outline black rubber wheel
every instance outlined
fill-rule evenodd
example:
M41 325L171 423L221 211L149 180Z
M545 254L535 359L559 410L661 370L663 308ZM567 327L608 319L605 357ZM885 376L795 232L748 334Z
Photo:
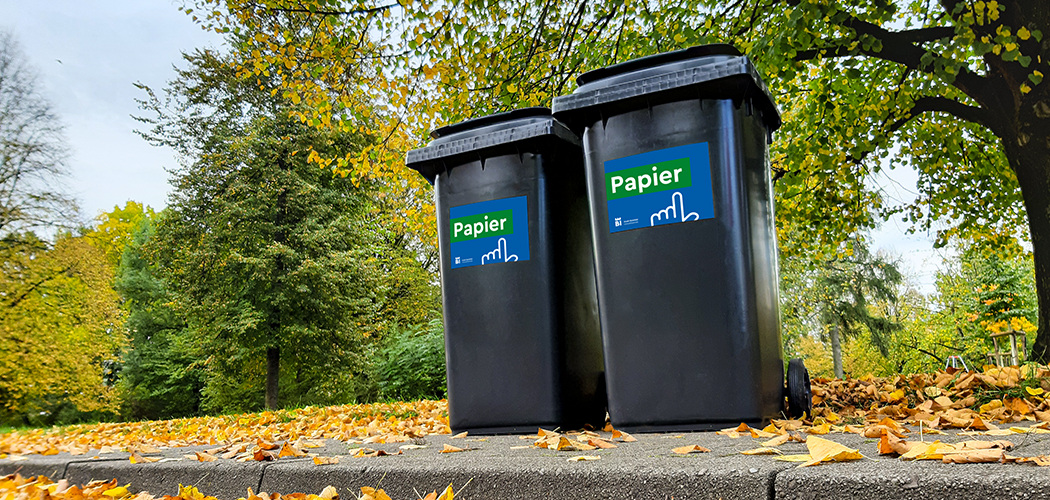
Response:
M812 417L812 395L809 375L802 359L796 358L789 361L787 373L787 381L788 413L791 418L800 418L804 415L808 417Z

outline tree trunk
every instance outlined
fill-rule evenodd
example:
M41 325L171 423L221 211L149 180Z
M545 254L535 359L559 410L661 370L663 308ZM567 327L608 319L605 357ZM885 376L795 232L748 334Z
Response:
M278 409L278 390L280 351L278 347L267 347L266 387L265 404L268 410L274 410Z
M1027 358L1046 365L1050 360L1050 143L1050 134L1045 133L1028 139L1027 147L1007 144L1006 151L1012 167L1017 175L1025 205L1033 248L1036 291L1039 307L1036 339Z
M840 378L844 378L844 374L842 360L841 342L840 339L839 325L836 323L831 326L830 336L832 347L832 351L835 377Z

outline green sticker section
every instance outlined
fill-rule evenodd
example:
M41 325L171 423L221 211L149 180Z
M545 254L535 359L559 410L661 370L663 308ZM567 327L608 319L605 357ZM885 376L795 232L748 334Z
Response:
M513 219L512 210L503 210L493 212L473 215L459 218L451 219L451 242L457 242L468 241L480 238L509 235L513 233Z
M607 200L612 200L644 194L688 187L692 185L689 158L681 158L606 173Z

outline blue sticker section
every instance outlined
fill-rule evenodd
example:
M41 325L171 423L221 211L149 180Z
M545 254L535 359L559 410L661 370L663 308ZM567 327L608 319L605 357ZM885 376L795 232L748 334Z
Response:
M479 220L478 215L497 213L511 210L513 233L471 239L466 241L454 241L450 234L450 263L452 269L474 266L508 262L529 261L529 249L527 196L519 196L458 206L450 208L450 232L457 219L469 221ZM504 227L511 226L505 223Z
M709 152L707 143L699 143L653 151L604 162L610 233L655 226L714 218L714 202L711 181ZM658 185L662 179L664 184L658 192L651 188L647 192L639 187L649 184ZM687 169L687 172L668 173L663 170L672 169ZM675 180L687 178L691 179L687 186ZM630 170L626 174L620 175L613 173ZM633 191L622 191L631 187Z

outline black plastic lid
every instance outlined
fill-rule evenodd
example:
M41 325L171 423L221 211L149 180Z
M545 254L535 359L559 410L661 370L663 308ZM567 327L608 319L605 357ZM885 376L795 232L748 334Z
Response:
M737 57L743 55L737 48L728 44L709 44L707 45L695 46L680 50L661 53L634 59L625 62L586 72L575 79L579 87L584 87L591 83L641 70L655 70L666 74L666 70L662 66L678 62L705 57L719 55Z
M712 44L640 58L585 73L577 79L579 86L572 94L553 98L553 110L558 119L577 127L593 121L598 116L619 112L639 101L672 101L685 98L720 99L748 99L758 108L768 131L776 130L781 124L780 116L772 97L751 61L732 46L724 44Z
M534 148L540 141L552 140L579 148L580 139L562 123L554 119L549 108L532 107L476 118L436 129L430 135L434 139L425 147L409 151L406 157L406 165L417 171L432 183L441 172L459 162L465 162L505 153L508 148Z
M469 132L473 135L478 135L482 129L495 125L504 124L510 126L517 126L521 125L518 121L530 118L540 118L548 121L552 116L551 109L544 107L529 107L470 119L433 130L429 135L433 139L449 138L454 135Z

